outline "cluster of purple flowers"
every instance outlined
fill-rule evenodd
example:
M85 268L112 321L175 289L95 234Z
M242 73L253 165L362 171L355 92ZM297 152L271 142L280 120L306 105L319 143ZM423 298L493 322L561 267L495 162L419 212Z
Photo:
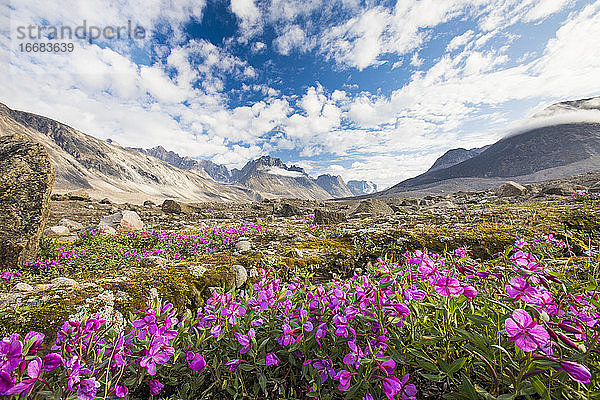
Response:
M22 340L17 334L4 338L0 344L0 394L11 395L57 390L87 400L98 396L123 398L145 384L153 395L161 394L169 382L165 378L171 369L185 375L199 387L223 376L230 382L239 380L266 392L266 385L293 390L302 397L326 397L336 392L345 392L355 398L416 400L417 390L409 376L421 370L398 350L407 344L401 338L427 334L421 318L429 307L460 306L473 309L490 299L501 305L500 326L492 320L487 329L495 342L525 353L526 359L546 367L518 375L524 377L550 373L566 374L575 382L589 385L593 376L584 362L584 343L596 343L600 338L598 331L600 293L592 292L558 294L565 283L547 270L541 260L529 250L527 241L521 240L489 269L479 269L464 247L444 255L421 252L406 253L404 263L392 263L379 259L375 269L367 274L317 285L299 277L283 283L274 271L261 269L259 278L247 290L227 293L215 290L195 316L189 312L183 316L169 303L158 303L140 312L128 331L116 332L97 316L65 322L51 348L43 347L44 335L30 331ZM152 235L174 242L196 240L156 230ZM549 236L538 244L559 247L555 238ZM236 235L251 228L246 227L232 230ZM451 312L448 308L444 323L449 323Z
M0 272L0 277L5 280L6 283L11 283L13 278L13 277L17 277L21 275L20 271L16 270L12 271L13 270L5 270Z
M32 268L42 269L57 268L59 269L73 266L79 262L79 258L84 254L84 250L74 246L75 247L68 248L61 246L58 250L56 258L51 260L45 259L37 259L33 262L29 262L25 263L25 267Z

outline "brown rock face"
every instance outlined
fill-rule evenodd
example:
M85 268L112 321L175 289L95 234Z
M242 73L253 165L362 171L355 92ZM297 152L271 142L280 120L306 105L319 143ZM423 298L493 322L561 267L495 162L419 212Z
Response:
M46 150L41 144L35 143L23 135L15 134L6 136L0 136L0 265L8 267L20 267L26 262L35 260L37 253L39 239L44 229L49 211L49 203L52 187L55 181L55 173Z

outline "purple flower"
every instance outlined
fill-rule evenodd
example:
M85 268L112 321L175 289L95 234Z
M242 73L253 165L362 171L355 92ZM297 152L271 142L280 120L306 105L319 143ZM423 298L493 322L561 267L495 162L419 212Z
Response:
M338 389L341 391L346 391L350 387L352 374L348 371L344 370L340 370L335 376L335 378L339 383Z
M584 384L590 384L591 372L583 365L579 363L570 361L559 361L559 366L555 368L566 372L571 378L577 382Z
M239 366L242 361L241 359L233 359L224 364L227 366L229 366L229 372L232 372L236 370Z
M393 359L392 359L382 362L379 368L387 374L385 375L393 375L396 363L395 362Z
M252 346L252 341L249 333L247 336L237 332L234 332L234 336L238 341L239 344L242 345L242 349L240 350L240 354L244 354L249 351Z
M267 366L276 366L278 365L280 361L278 357L277 357L275 353L271 352L272 353L268 353L265 357L265 361Z
M126 397L128 393L128 389L127 387L122 385L118 385L115 390L115 395L119 398L124 398Z
M146 315L143 319L134 321L132 323L133 326L138 329L138 340L144 340L148 332L152 335L157 332L158 329L156 323L156 317L151 314L150 315Z
M4 338L0 343L0 370L5 372L10 373L16 369L21 360L21 355L23 347L21 341L19 341L17 334L14 334L9 337Z
M42 360L38 357L36 357L30 361L27 366L27 374L29 378L22 381L6 391L4 394L10 395L11 394L21 394L30 390L35 384L38 380L41 372L42 366Z
M80 400L93 400L96 396L97 390L100 385L93 377L88 379L84 379L80 381L79 387L77 391L77 398Z
M242 316L246 314L246 309L243 307L235 303L232 303L229 305L221 311L222 315L228 317L227 320L231 325L235 325L237 322L237 318Z
M402 386L401 381L397 378L393 376L383 378L382 386L384 393L389 400L394 400L395 395L401 390Z
M62 362L62 358L60 354L54 353L50 353L43 357L43 365L44 371L49 372L61 366Z
M317 343L321 346L320 339L324 338L326 336L327 330L327 324L325 323L321 323L317 328L315 335Z
M148 350L146 355L140 359L140 366L146 368L149 375L154 376L156 373L156 365L165 363L169 360L170 356L174 354L174 349L168 345L167 341L161 338L153 345Z
M151 395L156 395L160 394L160 393L164 387L164 385L160 382L157 380L151 380L147 383L149 384L150 392Z
M320 361L318 360L313 362L313 366L317 371L320 375L323 384L329 377L335 378L336 374L333 368L333 364L331 360L322 360Z
M31 355L35 354L42 344L43 341L45 337L46 336L42 333L37 332L33 331L31 331L26 334L24 341L25 343L32 339L34 339L34 341L32 345L29 350L27 355Z
M251 322L251 326L254 327L259 327L263 325L264 323L263 319L261 318L256 318L258 319L253 319Z
M188 351L186 354L186 359L191 369L197 372L201 371L207 366L205 357L200 354L197 354L192 351Z
M279 336L278 341L279 345L283 347L287 346L292 342L294 338L293 339L292 333L294 332L294 328L293 330L290 325L286 324L285 324L283 325L282 326L283 334Z
M212 336L216 338L220 335L221 331L221 325L219 324L211 328L210 332Z
M350 347L351 352L346 355L345 356L343 360L344 364L349 365L353 365L353 363L358 370L360 360L364 355L363 351L358 347L354 341L349 341L348 343L349 349Z
M408 379L409 381L410 376L409 374L405 374L402 378L400 384L401 382L401 389L402 397L401 395L402 400L416 400L416 396L417 390L415 385L413 384L408 384Z
M448 297L455 295L459 295L464 292L464 288L457 279L453 277L441 276L436 280L435 285L435 289L437 293L443 296Z
M534 287L530 286L528 281L523 278L519 276L513 276L506 287L506 291L508 295L512 298L516 300L523 298L524 300L529 302L530 298L530 295L535 293L536 291Z
M6 372L2 371L0 371L0 395L4 395L8 393L6 392L11 389L14 385L15 380L14 379L11 375Z
M534 321L528 312L522 309L517 309L513 311L511 318L506 319L505 324L506 333L510 336L510 340L514 341L517 347L526 352L530 352L541 346L546 346L550 339L548 332Z

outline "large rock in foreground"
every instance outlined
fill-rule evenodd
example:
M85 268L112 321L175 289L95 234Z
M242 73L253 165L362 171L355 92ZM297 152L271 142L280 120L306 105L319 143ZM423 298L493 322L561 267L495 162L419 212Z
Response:
M39 239L43 232L49 214L49 203L52 187L55 181L55 173L46 150L41 144L35 143L23 135L0 136L0 262L3 267L20 267L25 263L35 260L37 253Z

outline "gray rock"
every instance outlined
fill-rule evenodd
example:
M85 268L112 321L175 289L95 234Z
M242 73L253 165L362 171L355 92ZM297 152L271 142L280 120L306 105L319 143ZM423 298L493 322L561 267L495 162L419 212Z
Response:
M274 214L277 216L286 217L290 217L295 216L300 214L300 210L294 206L288 203L284 203L280 207L276 209Z
M103 199L99 201L101 202L98 203L102 204L111 205L112 203L110 199L106 198Z
M55 180L55 173L46 150L41 144L35 143L25 136L20 134L0 136L0 173L2 177L0 181L0 258L3 267L21 267L24 263L34 261L37 255L38 243L45 227L49 212L49 204L51 193Z
M84 190L80 189L80 190L73 191L66 194L69 200L90 201L90 195Z
M577 187L574 185L566 183L557 184L546 186L542 188L542 193L549 195L555 195L568 196L572 194L576 191Z
M62 277L57 277L51 281L52 286L58 288L67 288L74 287L78 286L78 283L74 280L70 278Z
M80 223L67 218L63 218L58 222L58 226L64 226L68 228L72 231L76 231L80 230L84 228L83 224Z
M600 182L597 182L588 189L589 193L600 193Z
M44 234L44 235L49 236L65 236L70 234L70 231L68 227L64 226L52 226L45 229Z
M341 212L323 210L316 208L318 209L314 209L314 223L319 225L326 224L333 224L343 222L345 222L347 219L345 214Z
M143 229L144 225L139 216L135 211L125 210L126 211L121 211L108 216L101 219L99 225L100 227L104 226L108 226L122 232L131 231L138 231Z
M180 202L170 199L166 199L161 206L162 211L166 213L177 214L193 214L202 210L200 207L190 204Z
M527 188L513 181L507 181L497 189L496 194L500 197L511 197L523 195L527 192Z
M373 216L388 215L393 215L394 213L393 209L389 205L382 201L378 199L368 199L360 202L357 208L353 211L352 215L369 215Z
M18 283L12 288L11 288L10 292L14 293L16 292L20 292L25 293L33 291L34 289L32 286L26 283L22 282L19 283Z
M251 242L250 242L246 240L241 240L243 241L238 241L235 245L235 250L241 252L245 252L250 250L251 248Z
M248 273L244 266L240 265L232 265L231 270L233 273L234 278L234 282L232 282L235 286L236 290L240 288L247 282L248 278Z
M166 264L167 262L168 261L164 258L159 256L146 256L148 257L143 257L140 261L140 266L143 267L149 268L157 266Z

